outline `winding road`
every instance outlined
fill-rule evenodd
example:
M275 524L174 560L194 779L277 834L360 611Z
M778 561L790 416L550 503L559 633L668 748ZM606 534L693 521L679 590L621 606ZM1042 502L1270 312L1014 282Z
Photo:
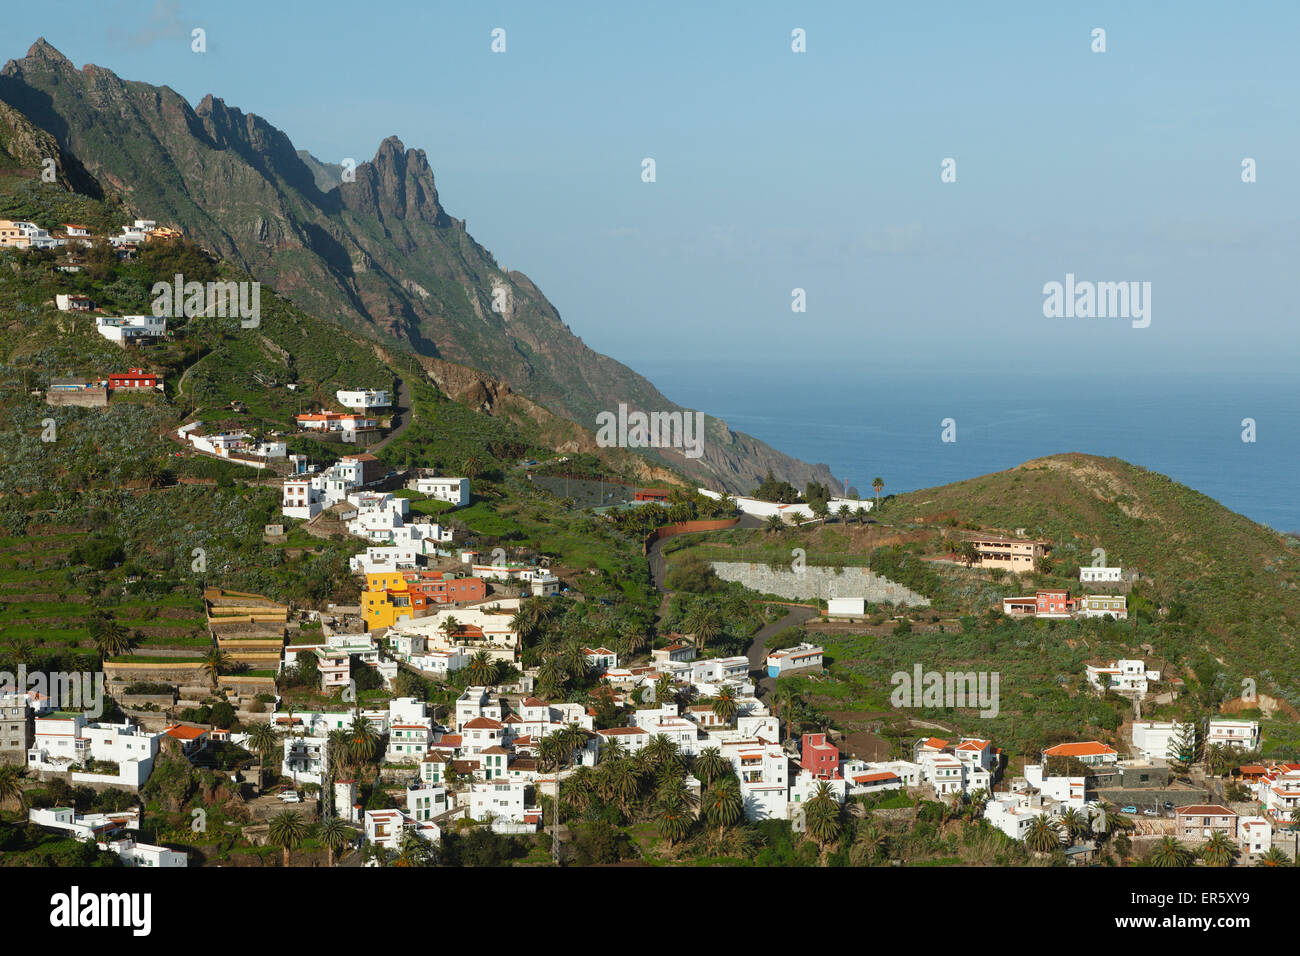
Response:
M781 618L762 627L754 636L746 650L750 674L755 680L756 692L760 696L771 690L776 681L766 676L766 660L765 645L767 640L786 628L800 624L819 615L818 609L807 607L792 607L789 612ZM666 563L662 553L663 544L671 538L655 540L646 551L653 585L663 596L660 611L661 616L666 609L669 592L665 585ZM732 527L755 529L763 527L763 521L751 515L742 515L738 523Z

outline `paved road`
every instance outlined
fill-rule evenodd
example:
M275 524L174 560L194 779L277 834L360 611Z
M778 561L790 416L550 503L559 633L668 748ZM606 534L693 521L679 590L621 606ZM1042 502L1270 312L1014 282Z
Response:
M758 631L746 651L749 662L750 675L756 678L756 694L761 697L770 692L775 686L776 680L766 676L766 658L765 645L767 640L786 628L800 624L820 614L816 608L791 608L789 613L776 621L768 624Z
M406 382L399 378L396 402L392 418L400 423L384 439L372 446L368 447L366 451L372 454L377 453L397 438L409 427L413 420L411 405L410 389Z

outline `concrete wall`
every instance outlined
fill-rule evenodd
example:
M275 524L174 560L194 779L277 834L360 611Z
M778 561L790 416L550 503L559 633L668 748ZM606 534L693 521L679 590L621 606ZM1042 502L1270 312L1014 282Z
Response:
M108 403L108 389L103 387L76 390L47 390L46 395L46 404L54 406L105 407Z
M840 574L835 568L807 566L801 574L785 567L774 571L769 565L735 562L713 562L712 566L720 578L727 581L736 581L757 592L773 594L793 600L827 599L838 597L864 597L868 602L928 606L930 601L922 595L861 567L845 567Z

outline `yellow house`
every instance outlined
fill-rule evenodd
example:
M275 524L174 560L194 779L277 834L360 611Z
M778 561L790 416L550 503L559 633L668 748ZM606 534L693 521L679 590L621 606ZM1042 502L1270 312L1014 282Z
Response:
M405 590L407 586L401 571L393 571L389 572L380 572L366 573L366 590L371 591L398 590Z

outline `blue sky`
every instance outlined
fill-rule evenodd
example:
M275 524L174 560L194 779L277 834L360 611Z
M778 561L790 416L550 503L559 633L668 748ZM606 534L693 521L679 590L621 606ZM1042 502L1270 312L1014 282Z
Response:
M637 368L689 352L755 363L885 363L935 374L954 367L1011 371L1030 362L1097 373L1289 371L1300 357L1293 310L1300 152L1294 48L1300 5L1289 3L996 4L758 3L680 4L533 3L159 2L50 0L7 7L4 58L19 56L42 34L79 66L91 61L129 78L171 86L195 104L208 92L266 118L323 160L368 159L388 134L428 152L444 205L506 266L527 272L587 343ZM1145 330L1118 319L1045 319L1042 286L1069 272L1084 280L1152 282L1152 322ZM208 53L190 52L190 30L207 30ZM1241 183L1242 158L1258 161L1258 183ZM794 287L807 290L807 314L790 312ZM940 183L940 162L957 161L957 183ZM642 158L656 159L658 182L641 182ZM791 52L791 29L807 31L807 53ZM495 27L506 29L506 53L489 50ZM1106 29L1106 53L1090 50L1095 27Z

